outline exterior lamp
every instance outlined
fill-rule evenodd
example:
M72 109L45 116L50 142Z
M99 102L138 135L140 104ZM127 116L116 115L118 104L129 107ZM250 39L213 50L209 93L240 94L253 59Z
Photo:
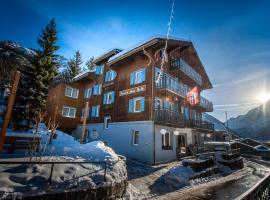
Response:
M175 130L174 133L174 135L178 136L180 134L179 130Z
M166 132L166 129L161 129L160 132L162 135L166 134L167 130Z
M202 132L201 137L205 137L205 134L203 133Z
M211 137L211 134L209 134L205 135L209 138Z

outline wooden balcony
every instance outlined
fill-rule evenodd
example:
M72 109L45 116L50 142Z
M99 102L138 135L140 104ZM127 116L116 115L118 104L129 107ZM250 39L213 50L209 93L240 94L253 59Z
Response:
M201 120L189 119L190 120L185 120L185 125L186 127L195 128L201 129L205 130L214 131L214 124L212 123Z
M157 77L155 82L156 86L156 89L161 90L166 90L175 94L183 98L186 98L188 88L186 87L188 86L178 81L172 77L166 74L162 74L160 77L160 78L157 82Z
M167 109L163 109L159 110L155 110L154 113L154 120L157 124L164 125L179 127L183 127L184 125L184 121L183 117L179 112L171 111Z
M171 61L170 66L172 70L174 70L176 69L180 71L188 77L194 81L200 86L202 86L202 79L201 75L197 72L188 64L183 60L183 59L179 58Z
M205 98L201 96L200 97L200 101L199 106L204 110L202 111L209 112L213 112L213 103Z

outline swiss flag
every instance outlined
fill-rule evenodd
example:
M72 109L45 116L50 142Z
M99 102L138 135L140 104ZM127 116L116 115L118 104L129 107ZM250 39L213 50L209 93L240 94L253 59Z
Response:
M199 92L199 90L197 86L194 87L194 88L190 90L187 94L187 100L191 106L197 105L200 101Z

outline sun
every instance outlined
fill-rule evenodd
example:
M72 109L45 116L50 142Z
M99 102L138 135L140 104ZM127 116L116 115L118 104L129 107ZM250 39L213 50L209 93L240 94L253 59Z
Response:
M260 102L265 103L270 100L270 95L266 93L261 93L263 94L260 94L257 98Z

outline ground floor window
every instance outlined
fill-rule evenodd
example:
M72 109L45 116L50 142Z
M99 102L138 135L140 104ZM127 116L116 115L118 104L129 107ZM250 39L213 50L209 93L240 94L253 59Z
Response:
M134 145L138 145L139 143L139 131L137 130L133 130L132 143Z
M171 136L170 132L166 132L165 134L162 134L162 148L165 149L172 149L171 144Z
M63 105L62 116L66 117L75 118L76 114L76 108L72 107L64 106Z
M106 116L105 118L104 116L104 129L108 129L109 124L111 121L111 117L110 116Z

